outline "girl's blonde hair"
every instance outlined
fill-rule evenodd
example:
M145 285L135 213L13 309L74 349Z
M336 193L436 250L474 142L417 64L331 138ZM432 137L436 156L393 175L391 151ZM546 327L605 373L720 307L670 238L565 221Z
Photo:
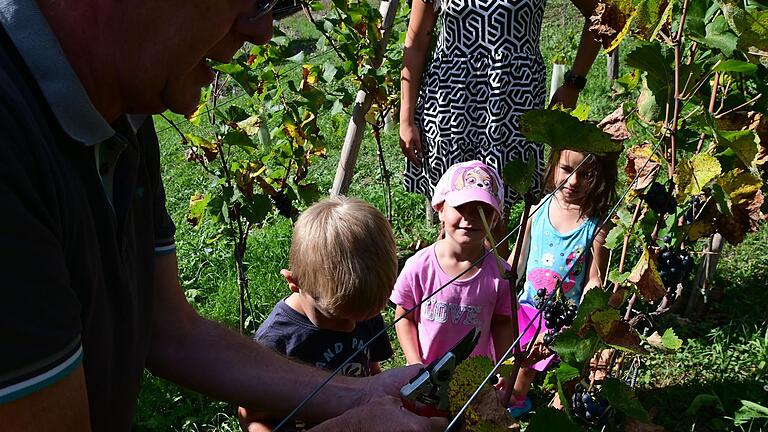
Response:
M290 253L291 271L300 289L313 297L323 312L339 318L357 317L365 314L374 315L384 308L394 286L398 265L394 238L389 222L375 207L362 200L344 197L333 197L314 204L302 213L295 224Z
M580 188L580 194L575 197L580 207L581 216L589 218L597 216L602 217L606 216L611 206L616 202L617 164L617 154L596 155L598 154L577 152L585 155L585 160L578 169L579 173L574 173L582 176L584 187ZM561 150L553 150L548 160L544 183L545 193L551 193L558 185L554 184L555 180L555 174L560 158Z

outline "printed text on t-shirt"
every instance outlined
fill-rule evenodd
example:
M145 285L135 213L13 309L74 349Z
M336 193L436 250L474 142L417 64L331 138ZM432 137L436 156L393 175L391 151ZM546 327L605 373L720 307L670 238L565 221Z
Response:
M462 324L468 326L475 326L479 324L478 317L482 310L482 306L463 305L439 301L433 298L426 301L423 305L423 317L428 320L443 323L450 322L453 324L459 324L463 320Z

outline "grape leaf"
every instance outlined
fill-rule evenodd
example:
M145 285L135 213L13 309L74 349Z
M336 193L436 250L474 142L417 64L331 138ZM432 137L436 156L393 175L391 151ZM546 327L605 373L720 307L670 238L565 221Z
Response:
M754 166L754 161L757 154L760 140L755 132L748 130L740 130L738 131L718 131L716 135L717 141L719 145L730 148L734 151L739 159L748 167Z
M210 197L198 192L191 196L189 203L187 217L187 222L194 227L198 225L202 220Z
M619 225L616 225L611 229L606 237L605 244L604 246L609 249L614 249L619 246L623 245L623 241L625 232L625 228Z
M263 221L272 209L272 201L266 195L256 194L244 202L240 210L240 214L251 224L256 224Z
M757 65L739 60L730 59L721 62L714 67L713 70L714 71L733 73L742 73L748 75L753 75L757 71L758 67Z
M666 290L656 269L655 263L650 257L647 248L632 270L628 280L636 286L639 294L644 300L654 302L660 299L666 294Z
M580 376L580 371L572 366L566 363L561 362L560 366L555 371L557 378L561 383L566 383Z
M565 412L554 408L546 407L545 408L537 409L526 428L526 432L546 432L557 431L580 432L584 430L583 428L573 422Z
M706 37L699 42L703 42L706 46L720 50L723 54L730 57L737 48L738 38L730 29L724 17L719 14L715 19L706 26Z
M705 153L698 153L689 159L681 158L678 161L673 178L676 185L678 186L677 195L678 203L690 196L699 194L707 184L721 174L722 170L719 162L715 157Z
M561 358L565 362L570 364L580 369L584 364L588 360L592 357L596 345L599 340L594 330L590 327L583 335L578 333L572 328L565 330L555 338L552 348Z
M747 202L751 202L755 195L762 185L762 181L757 177L751 173L736 169L723 174L717 181L717 184L721 186L728 195L732 203L731 207Z
M535 158L531 158L526 162L518 159L508 162L503 169L503 180L511 189L522 195L528 192L532 184L532 180L535 176L537 165Z
M549 144L555 150L567 149L579 152L594 153L600 155L613 152L619 152L624 148L621 144L613 142L607 134L591 123L581 121L565 112L558 110L535 109L525 113L521 118L521 132L531 141Z
M628 66L643 70L647 72L649 77L652 77L659 82L663 84L668 84L672 82L673 76L672 65L674 61L674 56L666 49L662 47L658 41L640 44L635 49L628 53L625 60Z
M643 422L650 422L650 417L648 413L637 399L632 389L627 385L618 379L609 377L600 385L600 393L609 401L610 405L628 416Z
M647 40L653 39L658 30L667 20L672 6L675 2L664 0L641 0L636 7L635 30L642 39Z
M253 136L258 134L261 128L262 122L260 115L253 115L237 123L237 126L243 130L248 136Z
M605 50L609 52L615 48L627 34L635 14L634 8L631 1L625 0L615 0L608 2L598 2L589 18L589 30L594 39L600 42Z
M669 350L675 351L682 347L682 340L677 337L677 336L672 328L668 328L664 333L661 338L663 346Z
M570 328L580 333L584 327L588 324L590 315L594 312L610 308L609 303L610 294L602 289L595 288L587 291L578 309L576 318L574 320Z
M598 335L603 342L610 346L621 350L626 351L644 354L648 352L641 346L641 340L639 335L635 329L627 322L622 320L618 310L612 309L604 311L596 312L591 316L591 320Z
M763 51L768 50L768 11L750 10L742 9L738 3L731 1L722 1L721 8L724 17L730 27L739 37L738 46L743 49L747 49L753 47Z
M638 116L647 123L655 123L661 119L662 111L656 95L649 87L647 78L643 76L642 83L642 89L638 97L637 102Z
M661 335L656 331L650 336L646 340L649 344L655 348L672 352L677 350L682 347L682 340L678 338L673 329L669 328Z
M615 269L610 271L608 278L610 282L620 285L626 283L628 278L630 274L629 272L619 272L618 269Z
M715 232L715 228L711 222L701 221L697 220L688 226L687 233L687 238L691 241L695 241L702 238L707 237Z

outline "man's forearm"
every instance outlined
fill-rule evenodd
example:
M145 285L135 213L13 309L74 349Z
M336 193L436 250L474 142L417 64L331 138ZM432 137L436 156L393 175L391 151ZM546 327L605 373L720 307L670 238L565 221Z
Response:
M202 317L188 304L178 284L175 256L158 257L155 289L152 343L146 366L155 374L189 388L219 399L279 416L289 412L331 373L293 362L241 335ZM337 377L312 399L301 416L313 421L335 416L358 404L363 394L364 381L346 377Z

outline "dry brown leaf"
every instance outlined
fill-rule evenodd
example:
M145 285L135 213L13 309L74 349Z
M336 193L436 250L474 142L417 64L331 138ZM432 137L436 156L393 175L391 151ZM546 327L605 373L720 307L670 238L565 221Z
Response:
M638 146L634 146L627 151L627 163L625 167L625 171L628 181L632 181L637 176L637 180L631 188L635 190L640 190L645 188L651 184L655 179L659 170L661 165L659 157L653 153L653 147L647 142Z
M623 29L626 23L628 18L619 8L612 4L602 3L598 3L589 19L590 23L589 30L593 37L602 44L603 48L607 49Z
M666 290L656 269L655 264L647 249L640 259L634 267L630 275L627 280L635 285L640 295L644 300L652 302L657 301L666 295Z
M623 106L620 107L600 121L597 126L610 136L613 141L621 142L631 137L631 135L626 126L625 117Z

